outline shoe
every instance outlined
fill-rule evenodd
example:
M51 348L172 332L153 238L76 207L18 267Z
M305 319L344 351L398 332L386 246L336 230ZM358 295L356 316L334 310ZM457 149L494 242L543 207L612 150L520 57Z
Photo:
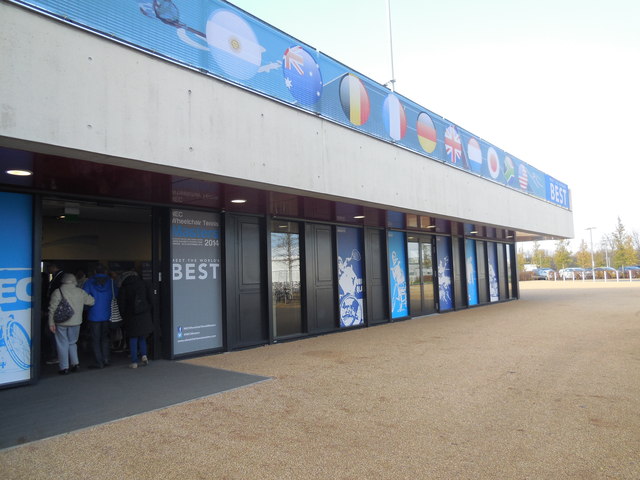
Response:
M111 365L110 362L104 362L104 366L105 368L110 366Z
M69 373L69 369L63 369L58 371L58 373L61 375L67 375Z
M89 369L103 369L104 367L103 365L99 364L93 364L88 366Z
M71 371L69 372L75 372L79 371L79 364L74 364L76 365L71 365L69 370Z
M55 365L59 363L59 360L57 358L53 358L53 359L46 360L45 364L46 363L48 365Z
M143 366L147 366L149 363L148 359L146 355L143 355L141 358L142 367Z
M138 368L138 364L136 363L131 363L129 366L129 368L134 369Z

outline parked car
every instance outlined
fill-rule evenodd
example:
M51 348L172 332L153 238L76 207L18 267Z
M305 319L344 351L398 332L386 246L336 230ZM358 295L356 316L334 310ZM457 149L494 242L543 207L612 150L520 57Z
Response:
M628 267L623 267L619 270L620 276L623 276L627 278L631 275L631 278L635 278L640 277L640 266L626 266Z
M568 280L588 278L592 278L592 274L591 270L589 270L577 267L570 267L559 270L558 274L561 279Z
M540 268L532 271L532 280L544 280L553 279L553 270L548 268Z
M539 270L543 270L547 280L555 280L557 276L557 274L555 270L551 268L544 268Z
M596 278L600 279L605 278L605 274L606 274L606 278L618 278L618 272L615 268L609 267L597 267L593 270L595 271Z

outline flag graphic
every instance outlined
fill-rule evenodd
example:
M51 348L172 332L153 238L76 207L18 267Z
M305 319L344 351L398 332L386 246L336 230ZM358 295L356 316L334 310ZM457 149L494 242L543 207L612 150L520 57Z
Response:
M482 155L482 151L479 142L474 138L470 138L467 145L467 155L470 162L470 167L472 171L477 173L481 173L483 160Z
M354 75L349 73L344 76L340 83L340 99L342 108L345 114L351 123L355 125L362 125L367 122L370 111L370 105L368 93L360 79Z
M265 50L259 43L253 31L247 22L237 15L225 9L218 9L212 13L207 22L206 29L206 37L212 56L220 68L231 77L243 80L247 80L255 75L262 62L262 54Z
M284 52L282 70L286 87L297 102L303 105L308 106L314 105L319 99L321 95L323 85L320 70L318 65L310 54L300 46L295 46L288 49Z
M515 169L513 161L509 156L505 156L504 161L504 177L507 184L510 184L511 181L514 180L515 176Z
M418 115L416 128L419 142L424 151L431 154L435 149L437 144L437 135L435 126L430 116L427 113L423 112Z
M524 164L520 164L519 169L519 182L520 186L523 190L527 190L528 184L528 173L527 169Z
M487 154L487 161L490 175L493 179L497 179L500 172L500 164L498 155L494 148L490 147Z
M462 146L461 142L460 137L455 126L451 125L445 130L445 147L446 153L450 162L455 164L462 156Z
M405 136L407 127L405 110L397 96L393 94L389 94L386 98L383 105L383 118L387 132L392 139L397 141L401 139Z

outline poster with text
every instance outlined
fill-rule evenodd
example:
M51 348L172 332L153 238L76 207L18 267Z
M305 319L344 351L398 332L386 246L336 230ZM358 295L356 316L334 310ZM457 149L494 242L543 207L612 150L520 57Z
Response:
M388 263L390 271L389 278L391 302L391 315L394 319L408 316L409 312L408 308L407 283L406 248L405 234L402 232L388 231Z
M495 302L499 301L499 287L497 259L496 244L491 242L487 242L488 271L489 281L490 297L490 301Z
M32 197L28 195L0 192L0 216L2 220L2 228L0 228L0 385L27 381L31 379L32 357L31 319L32 313L32 240L33 236L32 225Z
M448 237L437 237L436 241L436 245L438 273L438 283L439 293L440 311L448 310L453 308L452 283L451 256L451 249Z
M467 239L465 241L466 265L467 293L468 293L468 306L478 305L478 292L477 269L477 261L475 240Z
M363 251L362 230L356 228L338 227L337 232L339 305L341 327L350 327L364 324L363 272L363 264L361 252Z
M172 337L173 355L179 355L223 347L222 321L221 247L220 216L216 213L179 210L171 210L172 299Z

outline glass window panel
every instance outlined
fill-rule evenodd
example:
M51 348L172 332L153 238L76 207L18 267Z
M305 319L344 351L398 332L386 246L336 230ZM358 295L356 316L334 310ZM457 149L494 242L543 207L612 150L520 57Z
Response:
M282 337L302 333L301 277L300 250L300 237L298 223L292 222L273 221L272 225L271 244L272 281L274 329L274 337Z

